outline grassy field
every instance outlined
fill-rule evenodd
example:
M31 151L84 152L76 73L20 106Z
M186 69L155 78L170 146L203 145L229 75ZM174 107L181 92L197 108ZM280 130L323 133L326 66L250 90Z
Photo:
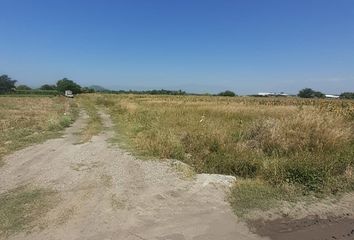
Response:
M34 143L40 142L46 139L57 136L62 129L70 125L77 113L77 109L74 102L62 97L45 97L41 96L31 97L10 97L0 96L0 161L3 156L9 153Z
M117 138L121 144L137 155L162 159L167 158L179 159L193 167L197 173L216 173L233 175L239 178L230 195L230 201L236 212L240 216L255 208L266 209L273 206L279 200L293 201L303 196L313 195L319 197L339 194L354 189L353 167L354 163L354 101L313 99L283 98L216 97L208 96L171 96L86 94L72 100L60 97L0 97L0 157L20 148L58 135L59 131L71 123L77 113L76 103L89 114L89 122L81 134L83 143L102 130L102 123L98 113L99 108L103 108L111 114L117 133Z
M178 96L116 95L97 95L90 95L91 100L108 108L121 138L130 149L140 155L161 158L175 158L190 164L198 173L219 173L237 176L239 180L233 190L230 199L238 214L242 215L245 209L250 209L255 207L266 208L272 200L284 200L293 199L297 196L313 194L320 197L352 190L354 186L352 170L354 162L354 101L287 98L270 98Z

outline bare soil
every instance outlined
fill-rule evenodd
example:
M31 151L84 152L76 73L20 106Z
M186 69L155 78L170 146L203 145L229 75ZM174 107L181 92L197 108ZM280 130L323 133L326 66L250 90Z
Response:
M301 219L297 219L283 218L264 222L260 220L256 221L250 224L255 228L255 232L262 236L270 237L273 240L284 240L282 239L291 240L305 239L318 240L350 240L354 239L354 219L348 215L341 216L329 216L325 219L320 218L317 216L311 216Z
M101 111L101 116L104 123L104 132L92 138L89 142L80 144L80 137L78 133L85 125L88 119L86 113L81 113L79 119L67 130L62 138L49 140L42 144L32 146L5 157L6 164L0 170L0 194L19 186L29 184L41 188L52 189L58 193L60 200L44 217L38 220L37 226L30 231L22 232L12 235L7 239L46 239L100 239L119 239L130 240L153 239L159 240L208 239L228 240L233 239L245 240L262 238L250 232L246 224L238 221L225 199L225 180L217 176L200 175L190 178L182 177L183 173L178 172L170 161L153 161L139 160L115 146L110 146L107 140L113 137L112 124L108 115Z

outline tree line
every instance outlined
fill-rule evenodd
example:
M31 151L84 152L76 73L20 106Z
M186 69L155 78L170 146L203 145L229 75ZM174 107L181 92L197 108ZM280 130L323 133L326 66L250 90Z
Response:
M326 96L325 94L319 91L316 91L310 88L305 88L301 90L300 90L297 96L303 98L325 98ZM354 92L344 92L339 95L339 97L342 99L354 99Z
M87 87L81 87L80 85L76 83L72 80L65 78L58 80L56 84L45 84L40 87L37 89L33 89L26 85L20 85L16 86L17 80L12 79L12 78L5 74L0 76L0 94L3 93L7 93L19 91L29 91L33 90L48 91L56 91L60 93L64 93L67 90L71 90L74 94L83 93L91 93L95 92L95 90Z
M73 94L86 93L93 93L97 91L93 88L87 87L82 87L74 81L67 78L62 79L57 81L56 84L45 84L35 90L48 91L56 91L62 94L67 90L71 90ZM98 86L97 92L111 93L116 94L138 94L161 95L199 95L197 94L193 94L180 90L167 90L163 89L159 90L145 90L141 91L133 90L108 90ZM29 91L34 90L26 85L20 85L16 86L17 81L5 74L0 76L0 94L8 93L18 91ZM316 91L310 88L305 88L300 90L297 96L303 98L325 98L325 94L319 91ZM225 96L232 97L237 96L233 91L227 90L214 95L219 96ZM340 94L340 98L345 99L354 99L354 92L345 92ZM203 95L211 95L209 94L200 94Z

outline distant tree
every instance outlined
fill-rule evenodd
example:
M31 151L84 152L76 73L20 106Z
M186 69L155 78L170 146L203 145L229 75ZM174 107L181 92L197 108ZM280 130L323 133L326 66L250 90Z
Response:
M345 99L354 99L354 92L345 92L341 94L340 97L340 98Z
M81 86L76 83L73 81L66 78L63 78L57 82L57 90L62 93L63 93L67 90L71 90L74 94L80 93L81 91Z
M325 96L326 95L321 92L312 90L311 88L307 88L300 90L298 94L298 97L305 98L324 98Z
M56 90L57 89L56 85L53 85L45 84L41 86L40 89L41 90Z
M232 91L228 90L227 90L223 92L221 92L217 95L220 96L226 96L233 97L237 95Z
M8 75L1 75L0 78L0 93L4 93L9 92L13 89L15 88L15 83L17 82L16 80L12 80Z
M20 85L16 87L16 90L31 90L31 88L26 85Z
M82 89L81 87L81 92L84 93L95 93L95 89L88 87L83 87Z

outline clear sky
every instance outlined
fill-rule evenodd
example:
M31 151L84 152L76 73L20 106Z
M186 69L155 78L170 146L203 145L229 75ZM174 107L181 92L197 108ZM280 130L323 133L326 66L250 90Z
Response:
M155 88L176 89L198 92L217 92L221 90L229 89L241 94L255 93L261 91L282 91L296 94L300 88L309 87L328 93L339 93L345 91L354 91L354 0L128 0L124 1L90 0L0 0L0 74L7 74L21 83L35 87L47 83L53 83L64 77L72 79L85 87L94 84L114 89L151 89Z

